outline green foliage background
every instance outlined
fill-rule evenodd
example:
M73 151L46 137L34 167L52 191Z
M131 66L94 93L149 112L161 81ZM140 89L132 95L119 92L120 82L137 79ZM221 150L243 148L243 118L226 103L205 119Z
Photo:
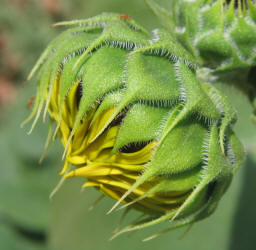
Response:
M248 156L245 166L241 168L214 215L207 219L194 225L190 231L181 239L185 228L164 235L154 240L144 243L140 240L168 226L168 223L129 235L123 235L113 241L107 241L119 221L121 213L115 212L110 215L104 215L113 204L113 200L106 198L92 211L87 210L100 194L91 189L80 192L81 184L84 180L74 179L68 180L51 201L49 195L59 180L58 174L62 167L61 156L63 150L60 144L54 145L42 165L38 164L47 134L47 125L39 123L32 135L28 136L19 126L22 121L29 113L26 107L29 98L35 94L35 79L23 85L24 79L43 49L60 30L51 28L51 24L57 21L85 18L107 11L129 14L140 23L149 29L159 26L157 21L146 7L143 0L59 0L56 11L44 6L45 1L35 0L0 0L0 30L9 38L4 54L13 54L20 59L19 72L12 80L18 91L15 103L0 107L0 170L0 249L13 250L70 250L74 249L101 250L129 249L190 250L194 249L203 250L226 250L255 249L256 202L255 198L256 182L256 130L250 120L251 107L246 97L232 87L228 87L223 84L218 84L231 99L238 111L239 121L236 125L235 129L248 150ZM171 0L158 0L157 2L169 9ZM129 215L130 220L138 215L134 212ZM1 64L0 74L6 74ZM4 65L3 57L0 59Z

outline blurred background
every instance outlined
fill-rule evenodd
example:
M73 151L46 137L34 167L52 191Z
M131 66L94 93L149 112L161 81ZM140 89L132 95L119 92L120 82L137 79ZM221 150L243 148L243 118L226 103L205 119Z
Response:
M6 0L0 0L0 171L0 250L77 250L84 249L89 250L142 249L177 250L212 250L248 250L255 249L256 239L255 227L256 221L256 201L255 197L256 183L256 130L250 119L251 108L246 97L234 89L228 88L223 84L218 84L231 99L238 111L239 121L234 128L246 147L248 155L245 165L240 169L228 191L221 202L216 212L209 218L194 225L190 231L183 238L184 228L164 235L154 240L142 243L142 239L167 227L169 222L130 235L126 234L112 241L108 240L120 219L121 213L115 212L107 216L106 212L114 204L113 200L106 198L90 212L89 208L100 194L91 188L80 193L82 181L77 178L69 180L64 184L51 201L49 195L60 179L59 173L62 167L61 156L63 148L57 142L52 148L42 164L37 163L44 149L44 142L47 135L47 125L39 122L32 135L27 136L28 127L21 129L19 124L28 116L35 89L36 81L25 82L27 74L46 45L61 31L57 28L52 28L51 24L58 21L85 18L108 11L131 15L137 21L149 29L159 26L157 22L142 0ZM158 0L157 2L169 9L171 0ZM133 212L128 216L131 221L137 214Z

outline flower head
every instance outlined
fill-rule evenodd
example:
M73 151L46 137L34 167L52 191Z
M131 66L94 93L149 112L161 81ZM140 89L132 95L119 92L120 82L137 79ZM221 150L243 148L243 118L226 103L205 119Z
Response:
M34 108L31 115L26 122L35 116L33 128L45 104L44 116L49 113L50 119L57 125L52 137L58 136L65 147L64 155L65 165L61 173L67 178L79 176L87 178L84 187L94 187L102 193L118 201L110 211L114 210L121 202L124 207L131 207L142 212L148 217L121 230L117 234L146 227L167 220L171 220L171 229L186 225L205 218L214 211L221 197L229 185L234 174L244 160L244 149L232 130L232 125L236 120L236 114L225 95L215 87L200 81L197 76L197 62L170 34L163 30L156 30L150 35L130 18L124 18L117 14L104 14L90 19L57 24L72 26L50 44L37 63L30 76L41 66L38 76L38 91ZM68 165L73 165L76 169L70 170Z
M172 1L172 7L170 13L158 6L151 0L145 0L161 19L166 27L187 50L196 57L200 58L200 63L205 66L216 70L220 72L241 69L247 69L256 64L256 49L255 45L256 37L256 8L254 0L176 0Z

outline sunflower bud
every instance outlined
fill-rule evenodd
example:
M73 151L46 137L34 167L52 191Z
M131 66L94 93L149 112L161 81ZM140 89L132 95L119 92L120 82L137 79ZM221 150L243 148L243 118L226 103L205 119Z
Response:
M256 8L254 0L176 0L172 1L172 7L170 13L159 6L152 0L145 0L161 20L163 24L189 52L200 59L200 64L218 71L225 71L241 69L248 69L256 64L256 52L255 48L256 34Z
M256 10L255 1L251 0L212 0L208 1L200 0L191 1L185 0L174 0L173 5L171 18L176 27L174 32L177 38L190 52L196 56L200 56L204 65L222 71L245 68L249 68L256 63L256 52L255 48L256 34Z
M197 62L167 31L155 30L150 35L129 17L116 14L103 14L90 19L56 24L72 26L51 42L32 71L30 78L41 65L38 77L38 90L34 108L31 115L26 122L35 116L32 130L45 105L44 117L49 113L50 119L57 125L52 137L58 136L65 147L64 155L65 165L61 173L67 178L79 176L87 179L83 187L94 187L102 193L118 201L110 211L122 203L124 207L131 207L141 212L147 217L121 230L117 234L142 228L171 219L171 229L183 226L202 219L213 212L223 194L229 185L233 175L242 163L244 158L244 149L232 130L232 125L236 120L236 114L225 95L215 87L200 81L197 76ZM70 170L68 165L73 165L76 169Z

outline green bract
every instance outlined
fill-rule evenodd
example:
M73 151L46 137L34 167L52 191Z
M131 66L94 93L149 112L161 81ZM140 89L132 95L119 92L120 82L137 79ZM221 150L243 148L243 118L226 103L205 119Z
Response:
M167 220L171 221L169 230L201 220L211 214L229 185L234 174L244 160L244 149L231 129L236 120L236 113L223 93L214 86L199 79L196 74L200 68L197 58L187 47L178 42L169 31L158 29L149 34L128 16L115 14L103 14L90 19L59 23L71 27L52 41L30 74L29 79L40 68L38 75L38 90L35 105L31 115L26 122L35 117L32 130L45 105L44 117L49 112L50 118L56 125L55 133L49 135L48 141L57 134L65 148L65 165L62 172L65 178L80 176L88 178L83 187L93 186L101 192L117 200L111 211L122 202L126 204L122 207L134 208L142 212L147 217L134 223L115 234L140 229ZM76 169L70 170L69 165L73 165Z

